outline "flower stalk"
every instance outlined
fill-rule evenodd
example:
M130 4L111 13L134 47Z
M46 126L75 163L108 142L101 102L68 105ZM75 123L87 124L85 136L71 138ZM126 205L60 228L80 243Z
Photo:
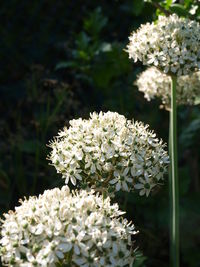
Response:
M170 230L171 250L171 266L174 267L179 267L179 195L178 176L178 172L177 149L177 120L176 97L176 93L177 77L175 76L171 76L171 99L170 122L170 150L169 148L170 154L170 172L171 172L169 176L171 179L170 183L171 187L171 204L172 206L170 210L171 212L171 225Z

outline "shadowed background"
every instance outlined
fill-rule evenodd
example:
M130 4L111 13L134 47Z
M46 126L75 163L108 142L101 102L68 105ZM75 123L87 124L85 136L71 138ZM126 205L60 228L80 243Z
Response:
M1 61L0 78L0 209L2 213L14 208L19 198L30 195L42 193L45 189L63 185L63 181L46 159L49 149L46 145L70 119L81 117L88 118L90 111L116 111L130 118L142 121L154 129L160 138L167 142L168 138L168 112L159 108L159 99L148 103L133 84L137 76L144 68L140 63L135 64L128 59L128 55L124 50L128 42L128 37L131 31L138 28L140 24L155 19L156 10L154 6L137 0L117 1L93 1L89 0L61 1L46 0L34 1L24 1L8 0L1 4L0 16L1 20L0 29L0 57ZM179 162L181 225L181 267L200 267L200 255L199 251L200 241L200 199L199 194L200 190L199 165L200 144L199 140L200 128L200 106L179 108L178 112L179 128ZM148 198L140 197L133 193L126 194L122 193L116 196L121 208L127 211L127 217L133 221L140 232L137 236L137 245L144 255L133 267L169 267L169 249L168 230L169 214L168 183L166 175L165 183ZM184 5L171 9L179 14L185 15L192 1L184 1Z

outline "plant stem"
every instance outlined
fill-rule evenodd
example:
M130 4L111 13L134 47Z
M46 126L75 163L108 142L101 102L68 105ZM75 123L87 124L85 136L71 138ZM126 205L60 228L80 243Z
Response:
M174 267L179 267L179 197L178 176L178 172L177 149L177 122L176 99L176 91L177 77L173 76L171 76L171 99L170 122L170 150L169 148L170 154L170 172L171 183L170 181L171 187L171 205L172 203L171 212L171 223L170 236L171 250L170 248L171 254L171 266Z
M150 2L154 7L158 9L162 12L167 16L170 16L172 13L168 10L167 10L158 3L156 2L150 1Z
M172 176L171 159L171 112L169 112L169 125L168 148L168 153L170 157L170 161L169 170L168 175L169 173L168 180L169 198L169 219L170 217L169 229L170 237L169 235L170 253L170 261L171 265L170 266L172 265L172 244L171 246L172 242L172 205L173 207L172 202Z

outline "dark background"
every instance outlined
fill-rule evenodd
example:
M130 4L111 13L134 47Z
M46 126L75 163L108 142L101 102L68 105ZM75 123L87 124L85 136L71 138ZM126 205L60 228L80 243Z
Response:
M90 0L56 1L52 0L26 1L7 0L1 3L0 15L0 129L0 209L2 213L14 208L19 198L30 195L42 193L45 189L63 185L63 181L46 159L49 149L46 145L70 119L81 117L88 118L90 111L115 111L150 125L166 143L168 139L168 112L159 108L159 99L148 103L133 85L136 77L144 68L140 63L135 64L128 59L128 55L124 50L128 42L128 37L131 31L139 27L140 23L155 20L160 11L155 6L160 3L164 7L183 16L191 16L188 12L194 2L189 0L181 1L172 5L171 1L156 1L151 4L136 0L116 0L104 1ZM200 148L199 144L200 124L200 106L193 107L182 107L178 108L180 201L180 219L181 267L200 267L200 190L199 165ZM133 267L169 267L169 211L168 180L167 175L164 185L158 189L149 197L140 197L133 193L126 194L122 193L116 196L121 208L127 211L127 217L133 221L140 232L136 238L139 249L144 255L135 263ZM199 8L193 17L199 20Z

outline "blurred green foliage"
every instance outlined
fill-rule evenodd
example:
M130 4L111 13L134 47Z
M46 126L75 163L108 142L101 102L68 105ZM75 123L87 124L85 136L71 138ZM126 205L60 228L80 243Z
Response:
M141 94L133 84L138 73L145 68L139 63L135 64L128 59L128 54L124 52L130 32L138 28L140 24L149 21L155 20L159 14L175 12L180 15L200 20L200 8L197 1L192 0L176 1L169 0L163 1L123 0L99 1L82 0L70 1L23 1L8 0L1 4L0 16L2 21L0 25L1 42L0 47L1 68L0 73L0 110L1 114L0 125L0 208L2 212L15 207L18 199L29 195L42 193L44 189L62 185L63 181L46 159L49 150L46 145L53 136L72 118L87 117L91 111L110 110L116 111L136 120L141 120L149 124L167 143L168 137L168 111L159 110L159 101L146 102ZM200 130L200 106L178 108L179 122L179 161L181 224L181 267L200 267L200 230L199 226L200 220L200 176L199 172L200 154L199 138ZM138 255L142 251L144 256L138 256L136 261L133 267L169 267L169 242L168 238L169 212L168 181L166 176L165 184L147 199L139 197L134 194L119 194L116 199L120 204L121 208L127 211L127 217L134 221L136 228L141 232L137 235Z

